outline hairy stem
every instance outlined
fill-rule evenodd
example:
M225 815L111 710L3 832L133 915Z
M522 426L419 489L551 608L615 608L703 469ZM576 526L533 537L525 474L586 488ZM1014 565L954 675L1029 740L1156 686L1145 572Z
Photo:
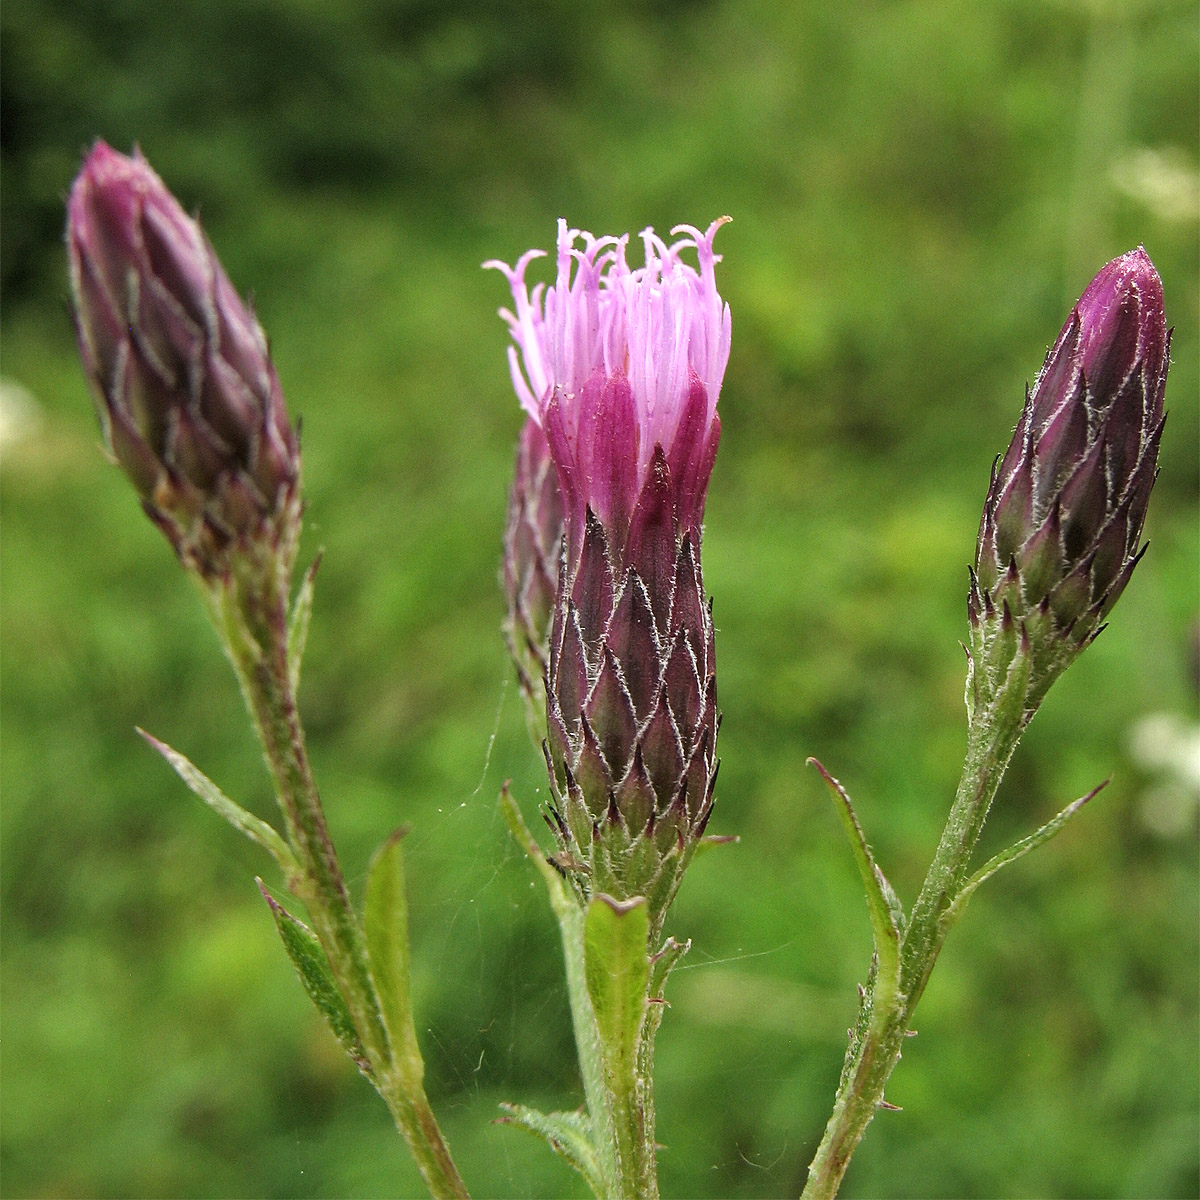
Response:
M296 704L288 655L286 584L277 575L251 591L237 585L224 588L214 597L213 611L271 773L289 841L300 863L301 875L287 882L307 907L312 924L349 1011L370 1065L370 1076L407 1143L432 1196L454 1200L469 1196L427 1100L419 1072L415 1074L391 1046L371 973L363 931L350 899L326 822L306 750L303 729Z
M577 899L563 888L551 895L562 933L572 1020L588 1112L592 1122L592 1136L607 1200L658 1200L652 1073L653 1041L659 1014L647 1011L633 1055L628 1055L604 1039L586 984L585 913Z
M878 1109L884 1105L884 1089L900 1057L916 1005L920 1000L948 932L961 909L954 907L967 877L969 863L992 802L1028 717L1024 710L1025 681L1012 680L1020 694L1002 695L970 725L966 758L956 797L936 852L906 927L896 970L878 972L863 999L869 1014L865 1029L852 1042L829 1122L810 1168L802 1200L833 1200L854 1152Z
M652 1067L652 1048L648 1043L650 1036L644 1022L635 1053L628 1057L614 1053L614 1047L604 1045L605 1078L618 1175L617 1188L612 1192L613 1198L637 1198L641 1200L657 1200L659 1195L655 1146Z
M551 898L562 936L568 993L578 1061L585 1093L586 1107L592 1123L592 1137L607 1195L614 1198L622 1196L615 1133L605 1078L603 1045L586 983L584 939L584 912L576 898L561 887L557 892L551 891Z

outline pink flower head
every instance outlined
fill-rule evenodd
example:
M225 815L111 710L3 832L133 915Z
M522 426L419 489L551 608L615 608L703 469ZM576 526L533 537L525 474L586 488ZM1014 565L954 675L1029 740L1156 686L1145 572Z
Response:
M647 228L642 234L646 265L631 270L626 260L628 236L598 238L559 222L556 282L527 286L525 268L544 251L530 250L512 267L494 260L484 265L503 271L513 292L514 310L501 309L515 344L508 350L513 383L523 407L544 429L556 467L565 503L571 559L577 556L589 511L599 520L619 556L649 521L659 525L667 514L676 540L689 533L698 538L707 487L720 435L716 405L730 349L730 311L716 290L713 238L727 217L713 222L706 231L679 225L671 233L684 235L669 245ZM694 249L699 266L688 265L682 255Z

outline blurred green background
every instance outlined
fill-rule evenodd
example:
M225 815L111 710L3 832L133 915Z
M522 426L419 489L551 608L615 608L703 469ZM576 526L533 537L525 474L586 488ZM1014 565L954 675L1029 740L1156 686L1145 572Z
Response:
M742 840L694 865L670 928L695 940L658 1042L661 1173L666 1196L793 1196L826 1119L870 942L855 870L809 753L844 779L897 890L911 901L935 844L962 761L964 588L989 467L1071 302L1104 261L1142 241L1161 270L1175 335L1162 468L1147 528L1152 547L1102 638L1059 684L1025 739L984 840L994 851L1109 774L1110 788L1049 847L982 889L936 972L888 1098L846 1180L846 1197L1189 1197L1197 1194L1197 12L1191 2L1032 0L826 3L395 0L7 0L3 12L3 1190L11 1197L369 1197L422 1193L377 1097L342 1057L302 994L252 880L272 865L192 798L132 731L137 722L184 751L238 800L270 816L269 790L231 678L191 590L117 471L104 463L67 316L61 201L92 137L142 149L187 207L196 207L238 288L253 292L293 412L304 417L309 555L326 546L301 697L330 820L355 887L375 844L407 821L416 992L431 1098L477 1196L579 1196L577 1180L530 1137L490 1123L503 1099L554 1109L580 1103L555 930L539 885L506 836L494 799L507 776L532 820L545 786L500 641L496 567L518 412L504 363L503 280L478 263L552 243L557 216L600 233L735 217L718 240L735 341L721 402L724 436L708 506L704 564L719 627L723 772L713 830Z

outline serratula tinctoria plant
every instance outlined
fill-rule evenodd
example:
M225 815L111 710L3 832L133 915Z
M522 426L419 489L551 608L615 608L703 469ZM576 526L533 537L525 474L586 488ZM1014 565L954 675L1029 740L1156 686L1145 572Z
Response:
M307 990L356 1064L384 1097L434 1196L467 1195L424 1093L423 1066L409 1004L407 932L399 838L388 839L371 866L362 917L353 908L310 767L295 697L311 606L315 563L292 602L292 582L301 524L300 452L262 330L231 284L207 239L139 153L127 158L98 141L77 177L68 200L67 239L80 350L97 402L105 442L199 589L233 667L270 771L284 820L284 836L230 800L180 753L144 734L199 796L276 858L288 888L308 909L311 931L263 890L286 947Z
M543 852L505 788L502 814L545 881L561 932L585 1107L551 1114L507 1104L502 1120L540 1135L605 1199L658 1196L653 1069L667 976L689 947L663 935L670 906L698 849L712 812L718 763L715 628L700 563L705 502L720 435L717 403L730 353L730 310L717 290L714 240L724 218L703 229L680 225L668 242L644 230L640 265L630 265L630 237L595 237L560 222L552 283L527 284L533 250L502 270L512 291L510 375L524 414L503 542L504 632L551 789L544 810L554 847ZM427 1098L410 997L406 899L399 831L386 840L367 870L362 904L353 904L317 792L296 701L316 564L294 585L303 508L300 445L261 329L202 234L139 153L128 158L97 142L69 194L67 240L80 353L95 395L105 445L202 596L237 677L281 805L281 830L242 809L178 752L145 734L192 790L276 859L284 885L308 911L305 925L263 887L272 916L305 988L351 1059L380 1092L434 1197L467 1196ZM1141 247L1107 264L1081 295L1029 392L1010 446L992 469L968 590L967 749L959 789L921 893L907 912L875 862L844 788L823 769L865 883L876 946L828 1125L810 1169L805 1197L833 1197L876 1110L947 934L980 882L1051 838L1098 788L1016 844L972 870L976 842L1018 740L1055 680L1096 637L1136 567L1162 432L1169 351L1161 281Z

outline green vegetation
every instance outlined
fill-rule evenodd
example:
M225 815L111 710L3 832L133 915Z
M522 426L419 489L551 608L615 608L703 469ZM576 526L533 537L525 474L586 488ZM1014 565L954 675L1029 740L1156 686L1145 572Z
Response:
M962 762L966 572L989 470L1067 308L1102 262L1142 241L1161 272L1175 337L1161 475L1146 526L1152 546L1098 642L1056 687L1019 750L981 848L986 856L1111 774L1114 782L1051 846L985 885L950 940L887 1098L847 1177L845 1196L1195 1196L1198 1190L1196 786L1136 750L1154 713L1195 732L1198 490L1197 31L1193 3L1061 0L580 4L573 0L238 0L10 0L3 10L3 646L3 1192L10 1197L365 1197L421 1194L419 1180L381 1102L353 1070L303 994L252 876L278 887L270 859L216 820L133 731L136 723L180 749L233 798L271 817L270 788L203 610L119 473L103 462L65 307L62 198L91 138L141 147L185 205L196 206L235 283L254 294L293 413L304 417L308 558L325 546L301 694L315 767L350 882L360 896L371 851L395 825L412 824L406 846L417 1023L432 1102L476 1196L575 1196L582 1185L533 1138L492 1122L504 1101L568 1110L580 1101L555 922L495 803L505 777L531 823L545 786L501 640L497 561L518 412L504 362L503 281L477 264L552 243L557 216L600 233L734 216L717 241L735 328L703 556L718 625L723 765L712 832L742 837L690 870L667 930L693 939L659 1036L658 1111L664 1196L794 1196L827 1116L871 941L857 873L823 783L802 764L815 753L850 789L881 865L910 902L934 848Z

